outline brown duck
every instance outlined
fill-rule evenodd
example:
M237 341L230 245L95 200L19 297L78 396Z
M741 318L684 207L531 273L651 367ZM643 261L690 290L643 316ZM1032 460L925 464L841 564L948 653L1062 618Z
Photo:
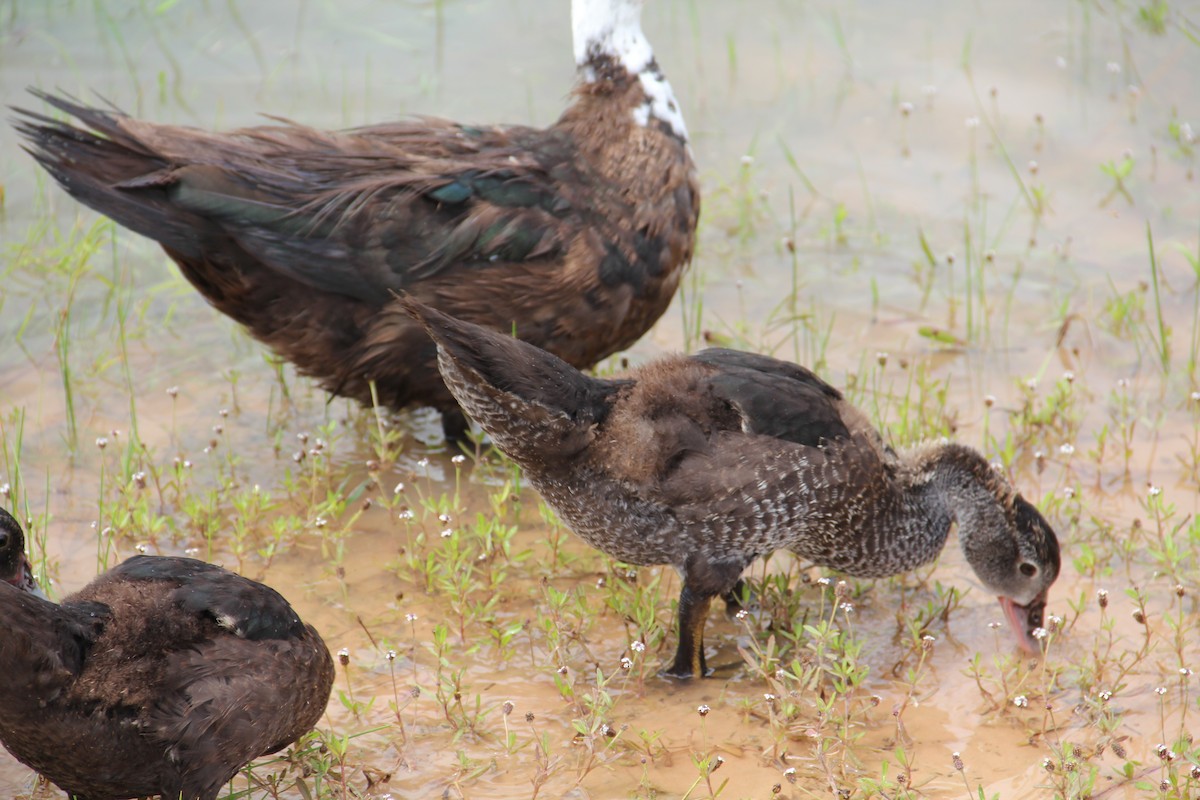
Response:
M8 512L0 508L0 676L0 741L16 758L80 800L114 800L160 794L173 800L213 800L236 772L250 760L285 747L312 728L326 709L334 672L330 653L315 630L302 622L283 597L270 588L204 562L186 558L135 556L56 605L37 592L25 554L23 530Z
M332 392L371 405L371 381L383 406L431 405L441 410L451 439L463 433L463 418L437 375L432 344L394 302L395 292L406 292L448 313L526 339L583 369L635 342L666 310L693 251L700 195L680 109L640 27L642 0L572 0L572 18L578 81L570 108L547 130L516 126L474 126L427 118L330 133L290 123L215 133L148 122L36 91L34 95L83 122L81 129L26 110L17 126L34 156L75 199L158 242L208 301Z
M423 323L438 346L438 362L445 382L464 409L521 468L563 521L592 546L631 564L672 564L681 574L678 650L666 675L683 678L706 673L702 628L713 596L729 596L744 569L756 558L783 547L816 564L861 577L887 577L933 561L942 550L953 522L966 558L987 591L996 594L1024 649L1035 651L1034 630L1040 625L1049 589L1061 568L1057 537L1040 513L972 448L945 442L895 452L841 394L805 368L769 357L725 349L709 349L691 357L673 356L642 366L623 379L607 380L586 376L558 358L528 344L408 301L404 307Z

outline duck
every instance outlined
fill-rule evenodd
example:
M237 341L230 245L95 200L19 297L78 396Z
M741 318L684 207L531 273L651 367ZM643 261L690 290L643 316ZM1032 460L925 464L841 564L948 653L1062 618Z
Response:
M613 378L592 377L531 344L452 317L409 297L402 302L436 342L441 376L462 407L521 470L559 518L585 542L616 559L635 565L670 564L680 574L677 653L662 674L679 680L708 675L703 634L713 597L737 598L741 573L757 558L784 548L813 564L865 579L896 575L936 560L954 523L965 559L986 591L996 596L1021 648L1034 654L1049 593L1061 566L1058 537L1043 515L973 448L944 440L895 450L841 392L804 367L763 355L722 348L707 349L690 356L668 355Z
M24 530L7 510L0 508L0 675L0 742L13 756L79 800L111 800L158 795L176 800L213 800L239 769L254 758L283 749L313 728L326 709L334 674L332 657L317 631L301 619L277 591L212 564L190 558L140 555L127 559L57 605L37 589L24 548Z
M79 126L16 108L27 150L72 197L125 227L157 241L191 284L215 307L333 394L394 409L423 404L440 410L448 439L461 440L467 423L438 376L432 343L395 302L401 291L459 318L518 335L582 369L634 344L666 310L693 255L700 194L682 111L641 28L642 0L572 0L572 27L577 80L568 109L548 128L467 125L429 117L334 132L286 122L217 133L145 121L34 89L34 97L81 122Z

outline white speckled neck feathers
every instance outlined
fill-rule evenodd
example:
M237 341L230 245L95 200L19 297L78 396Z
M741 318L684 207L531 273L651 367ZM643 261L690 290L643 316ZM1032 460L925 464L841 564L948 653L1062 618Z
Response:
M677 137L686 143L688 134L678 103L668 82L657 65L652 49L641 28L642 0L572 0L572 20L574 51L581 82L589 84L605 79L605 62L614 62L639 81L647 100L632 111L635 122L642 127L648 126L652 119L666 124Z

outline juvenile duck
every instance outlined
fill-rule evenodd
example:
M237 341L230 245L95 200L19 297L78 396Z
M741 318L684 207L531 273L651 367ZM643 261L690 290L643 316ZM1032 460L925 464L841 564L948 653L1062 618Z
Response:
M223 786L250 760L285 747L313 727L326 708L334 673L331 655L315 630L301 621L283 597L270 588L204 562L186 558L138 556L129 559L56 605L37 592L25 554L23 530L8 512L0 508L0 676L0 741L16 758L80 800L114 800L160 794L172 800L214 800Z
M679 645L667 675L682 678L706 674L702 627L713 596L727 596L752 560L783 547L814 563L861 577L887 577L933 561L941 550L954 522L965 557L987 590L997 595L1022 647L1034 652L1033 629L1040 626L1049 589L1061 568L1057 536L1036 508L1014 491L977 451L945 442L895 452L841 394L805 368L769 357L725 349L709 349L691 357L670 356L635 369L625 379L607 380L586 376L558 358L531 345L451 317L409 299L404 307L425 326L438 346L438 364L447 385L464 409L521 468L558 516L589 544L620 560L639 565L671 564L680 572Z
M572 0L573 37L578 79L571 104L552 127L474 126L427 118L330 133L290 123L215 133L142 121L35 90L34 95L83 122L81 129L26 110L17 126L34 156L74 198L160 244L190 282L215 306L331 392L372 405L371 380L384 406L432 405L442 411L448 436L460 437L466 423L437 374L432 344L393 301L403 291L460 318L517 335L583 369L635 342L663 314L693 253L700 194L681 111L640 27L642 0Z

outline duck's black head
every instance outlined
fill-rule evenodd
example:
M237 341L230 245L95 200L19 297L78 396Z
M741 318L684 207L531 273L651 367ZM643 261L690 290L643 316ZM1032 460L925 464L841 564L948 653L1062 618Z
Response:
M25 554L25 539L23 531L19 523L7 510L0 508L0 580L27 591L38 593L37 586L33 578L31 567Z

